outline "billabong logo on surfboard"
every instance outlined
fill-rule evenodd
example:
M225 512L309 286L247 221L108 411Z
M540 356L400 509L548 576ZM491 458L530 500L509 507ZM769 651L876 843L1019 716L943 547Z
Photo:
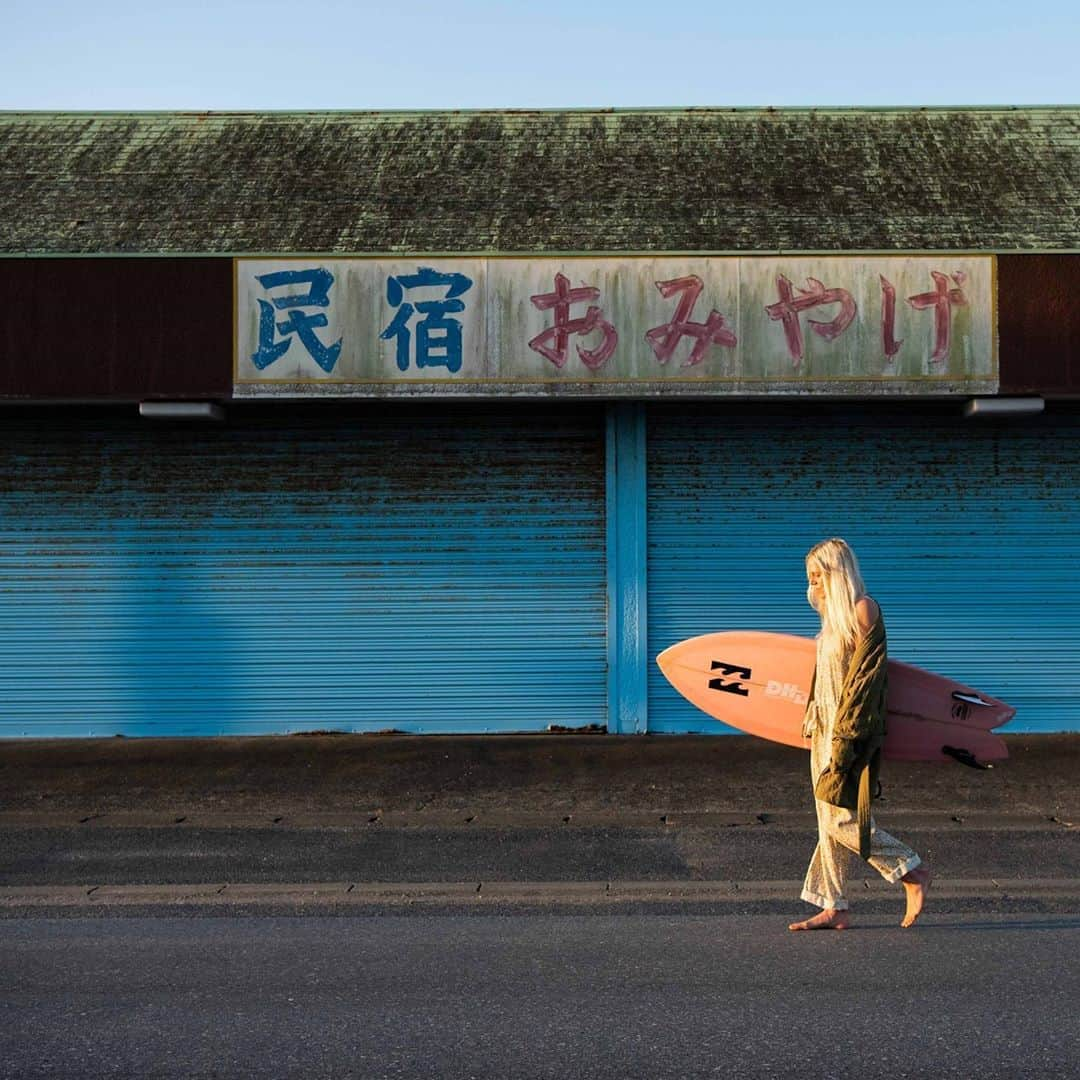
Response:
M749 695L749 689L742 685L742 680L749 680L752 676L752 669L719 661L713 660L710 666L712 671L720 671L724 677L737 676L728 682L721 678L709 679L709 689L735 694L744 697Z

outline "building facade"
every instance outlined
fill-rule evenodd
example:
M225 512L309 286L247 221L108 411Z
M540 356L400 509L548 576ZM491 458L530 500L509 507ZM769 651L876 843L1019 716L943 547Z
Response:
M332 114L0 114L0 454L0 620L6 688L0 736L250 734L319 730L495 733L589 728L619 733L723 731L674 694L651 659L673 641L722 628L814 633L801 559L817 539L845 535L888 619L891 655L973 685L1018 707L1014 731L1078 730L1080 518L1080 109L726 110Z

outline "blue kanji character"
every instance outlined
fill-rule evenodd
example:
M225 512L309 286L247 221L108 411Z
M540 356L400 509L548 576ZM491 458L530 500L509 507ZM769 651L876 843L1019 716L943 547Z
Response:
M451 313L464 312L464 302L458 298L473 286L473 280L461 273L442 273L428 267L420 267L416 274L390 276L387 280L387 298L390 305L398 309L393 319L380 336L384 340L396 339L396 360L399 370L405 372L409 368L411 336L409 321L416 312L425 317L416 324L415 360L418 368L442 366L452 373L458 372L462 364L462 328L459 320L448 317ZM446 294L442 300L418 300L414 303L404 301L404 292L417 287L447 286Z
M320 313L310 314L299 309L307 307L329 307L329 290L334 281L333 275L324 268L306 270L275 272L255 277L265 290L304 282L311 287L306 294L272 297L270 302L259 299L260 315L258 348L251 358L256 368L262 370L280 358L289 348L295 334L321 369L330 374L341 352L342 339L327 347L316 336L315 328L329 325L327 315ZM283 321L275 322L274 308L287 311L287 316ZM284 337L275 343L275 329Z

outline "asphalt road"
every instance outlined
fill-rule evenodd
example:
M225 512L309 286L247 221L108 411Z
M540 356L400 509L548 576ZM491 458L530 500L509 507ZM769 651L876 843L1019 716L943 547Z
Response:
M0 922L0 1076L18 1077L364 1077L499 1078L834 1077L1061 1077L1080 1074L1080 917L1069 915L928 913L916 929L903 932L886 911L861 913L856 929L791 935L784 914L527 914L377 913L332 917L145 917L8 918Z

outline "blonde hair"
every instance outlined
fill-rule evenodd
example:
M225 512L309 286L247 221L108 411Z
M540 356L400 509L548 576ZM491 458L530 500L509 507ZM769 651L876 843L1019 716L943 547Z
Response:
M843 539L834 537L816 544L807 554L805 560L807 571L814 567L821 572L825 600L820 608L815 604L808 586L807 599L821 615L823 645L845 658L852 652L861 635L861 630L855 604L865 593L865 587L855 553Z

